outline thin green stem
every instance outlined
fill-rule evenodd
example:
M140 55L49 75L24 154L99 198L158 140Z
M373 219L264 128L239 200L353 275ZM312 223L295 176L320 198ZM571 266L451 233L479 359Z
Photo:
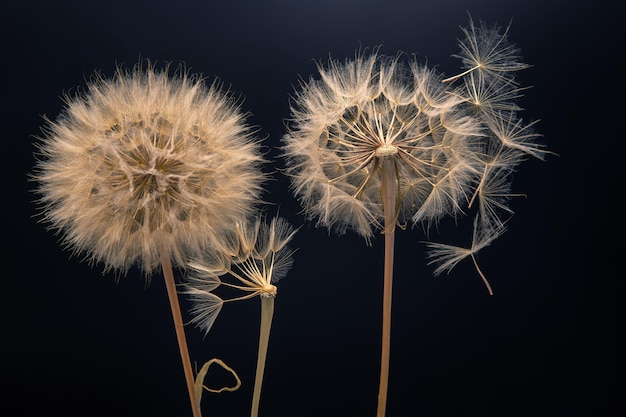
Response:
M391 326L392 289L393 273L394 251L394 243L396 219L396 207L397 195L395 162L394 158L381 158L381 180L384 216L384 236L385 240L384 257L383 305L382 318L382 341L379 388L377 412L377 417L384 417L386 412L386 407L388 387L390 354Z
M190 359L184 330L184 326L181 313L171 261L168 256L162 255L160 257L162 268L175 327L178 344L183 366L188 391L192 409L193 417L201 417L201 412L200 407L196 405L194 387L194 377Z
M270 296L262 294L260 297L261 301L261 316L259 342L256 373L254 389L251 412L251 417L257 417L259 406L267 352L274 309L274 296Z

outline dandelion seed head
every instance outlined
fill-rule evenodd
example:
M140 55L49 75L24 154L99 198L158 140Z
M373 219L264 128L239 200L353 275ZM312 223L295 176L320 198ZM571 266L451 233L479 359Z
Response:
M299 200L309 220L341 234L351 229L369 240L375 230L382 230L390 219L384 216L383 195L390 196L384 202L395 214L395 225L420 224L427 229L449 215L455 220L474 212L474 245L469 249L437 244L431 245L430 262L438 265L437 274L450 269L465 257L474 255L503 232L505 223L513 213L507 204L511 196L511 174L527 155L542 159L547 152L537 141L539 136L532 128L535 123L525 124L517 114L523 109L516 103L526 88L520 86L515 77L517 72L530 66L521 61L519 49L508 41L509 28L487 27L482 21L478 26L470 19L469 26L463 29L464 38L459 41L461 72L449 78L413 59L406 63L404 53L391 57L381 55L379 49L358 54L355 58L344 61L331 60L318 68L320 76L301 83L291 106L292 119L283 140L283 150L294 193Z
M148 274L157 266L161 255L169 256L175 264L182 264L189 254L198 254L207 246L217 244L228 227L248 212L259 198L262 182L260 148L235 99L216 82L207 87L202 79L181 70L171 77L167 67L159 72L150 63L145 68L138 64L131 72L119 68L111 80L97 75L89 82L87 91L74 97L66 97L66 107L57 120L48 122L39 146L41 157L34 176L39 183L38 191L45 221L62 235L64 244L77 253L83 253L93 262L103 262L106 269L126 270L135 263Z
M190 296L192 303L192 322L208 333L224 303L250 298L258 295L262 297L276 297L278 290L276 284L286 276L292 265L293 250L288 245L296 232L284 218L275 217L268 223L261 215L253 219L238 223L236 231L232 232L230 241L232 245L225 251L208 251L202 256L187 264L188 274L184 292ZM235 298L223 299L213 292L221 285L243 291L244 295Z
M369 239L375 229L382 229L383 209L381 199L380 169L383 159L395 165L400 203L399 215L418 221L431 221L457 209L459 200L467 193L459 190L467 187L476 170L475 163L464 151L470 147L470 137L481 134L480 124L465 114L459 106L465 101L457 95L449 94L450 87L443 84L438 73L411 60L407 63L401 60L404 56L387 57L375 51L370 55L360 55L343 63L331 60L326 67L320 67L321 79L313 79L303 85L292 106L293 122L284 138L284 150L288 163L288 172L292 177L294 190L310 219L317 219L318 224L342 233L350 229ZM433 204L433 193L441 204Z

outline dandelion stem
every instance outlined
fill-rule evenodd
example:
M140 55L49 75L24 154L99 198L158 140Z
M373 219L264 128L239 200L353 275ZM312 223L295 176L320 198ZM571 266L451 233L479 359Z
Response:
M251 412L251 417L257 417L261 394L261 390L264 372L270 332L274 308L274 296L261 295L261 316L259 342L256 373L254 389Z
M177 290L170 258L162 254L160 258L164 277L171 309L175 327L178 344L183 366L190 400L193 414L193 417L201 417L200 407L196 405L194 389L194 378L186 340L181 312L179 304Z
M385 236L384 263L383 303L382 322L382 339L381 362L377 413L377 417L384 417L386 410L390 354L391 326L392 286L394 254L394 243L396 219L396 199L397 188L395 183L396 177L395 160L391 158L386 159L381 159L381 180L384 216L384 238Z

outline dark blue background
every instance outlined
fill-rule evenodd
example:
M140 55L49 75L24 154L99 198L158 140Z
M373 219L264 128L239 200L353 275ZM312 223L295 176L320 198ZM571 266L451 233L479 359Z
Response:
M468 261L446 276L434 278L424 258L424 235L419 228L397 233L391 363L388 417L499 416L616 416L624 414L624 377L621 363L624 287L620 263L623 259L621 158L623 150L623 75L617 65L624 53L623 26L615 1L584 2L537 0L330 1L111 1L44 1L5 2L0 6L2 174L2 320L0 414L7 416L191 416L164 284L158 274L148 288L137 270L115 283L114 274L101 275L101 265L91 268L60 248L56 237L34 221L33 186L26 179L33 166L34 136L40 134L44 114L54 119L62 109L61 94L76 91L96 69L109 77L118 62L130 66L140 58L185 65L193 72L218 77L244 98L243 109L252 113L249 122L258 126L273 159L289 113L289 97L300 79L316 73L315 60L353 57L358 48L382 45L382 53L410 52L451 75L458 69L456 40L471 17L506 26L512 18L510 37L533 67L520 74L521 83L533 86L521 101L527 120L542 119L538 126L549 149L560 155L523 163L512 187L528 197L512 202L516 213L507 233L479 256L496 294L490 297ZM377 238L369 248L356 235L334 236L304 221L283 177L278 172L266 195L295 226L303 225L293 242L298 249L292 271L279 285L261 405L260 416L332 417L375 416L378 381L383 238ZM191 326L187 328L191 357L200 364L215 356L237 369L244 385L237 393L205 394L203 409L206 417L249 415L258 340L259 302L255 300L226 305L207 338ZM444 222L441 236L433 232L433 241L458 236ZM219 386L217 372L210 378Z

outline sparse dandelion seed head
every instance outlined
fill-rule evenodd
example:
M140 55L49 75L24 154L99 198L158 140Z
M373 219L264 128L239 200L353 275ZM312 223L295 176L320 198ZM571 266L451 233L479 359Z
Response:
M273 218L268 224L261 215L238 224L235 242L239 246L238 250L216 251L208 251L202 256L187 264L188 274L184 292L190 296L192 303L192 322L208 333L224 303L250 298L258 295L262 297L275 297L277 293L276 283L286 276L292 265L293 250L288 245L296 232L288 222L281 218ZM228 299L222 299L213 292L222 285L242 291L244 295Z
M411 60L406 64L400 60L406 56L386 57L376 50L369 55L360 55L343 63L331 60L326 67L320 67L321 78L303 84L292 105L293 122L284 138L284 152L294 191L310 218L317 219L318 224L342 233L351 229L369 239L375 229L382 229L383 211L381 196L380 169L383 163L394 163L399 187L399 215L419 221L431 221L456 210L477 170L475 162L464 150L479 150L462 144L482 132L480 123L466 114L462 107L464 100L458 95L448 93L455 88L441 82L442 78L438 73Z
M341 234L351 229L369 240L375 230L381 230L385 221L383 203L383 187L395 195L396 226L409 222L428 227L446 216L457 218L474 210L476 242L490 242L499 235L512 211L509 207L511 173L528 155L542 159L547 152L537 141L539 137L532 128L535 123L525 124L518 115L522 110L516 102L525 89L516 80L516 73L528 67L521 59L519 49L508 41L508 28L477 26L471 21L463 31L465 38L459 41L462 70L459 74L448 78L413 59L406 66L403 54L387 57L374 50L343 62L330 60L326 66L319 65L320 77L301 84L292 103L292 120L283 139L283 150L293 190L309 219ZM469 249L449 247L432 253L431 261L440 265L438 272L449 269L463 258L474 254L487 245L479 244Z
M259 146L235 99L216 82L207 87L202 79L181 70L170 76L168 67L158 72L149 62L145 68L139 63L130 72L119 68L112 80L95 75L84 94L66 98L66 107L57 120L48 122L39 146L41 156L34 175L39 184L38 191L45 221L62 235L64 244L77 253L84 253L91 261L104 263L106 269L126 270L135 263L148 275L159 263L160 255L169 256L175 264L182 264L189 255L199 254L209 245L216 245L236 221L250 211L259 198L263 179Z

